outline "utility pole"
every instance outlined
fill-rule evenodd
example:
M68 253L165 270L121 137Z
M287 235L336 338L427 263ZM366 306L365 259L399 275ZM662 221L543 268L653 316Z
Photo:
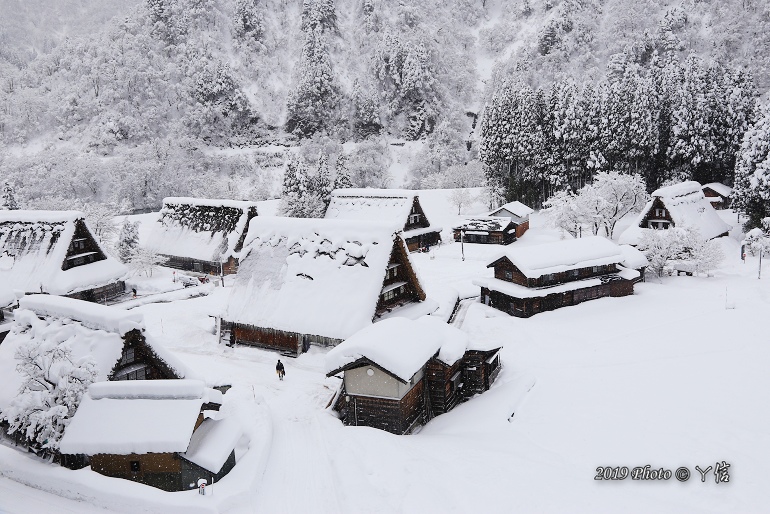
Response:
M465 259L464 252L464 242L465 228L461 228L461 245L462 261L466 260Z
M758 276L758 279L761 279L761 271L763 252L763 247L760 247L759 254Z

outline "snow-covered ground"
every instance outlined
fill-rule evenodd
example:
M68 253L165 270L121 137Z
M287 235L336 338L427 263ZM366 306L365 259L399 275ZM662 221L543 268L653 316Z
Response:
M206 297L139 306L149 330L181 360L212 384L233 384L226 396L241 421L263 427L253 436L262 443L236 466L233 477L245 481L228 501L150 490L132 483L67 470L30 460L24 467L23 486L14 466L20 457L15 450L0 446L0 513L54 512L135 512L135 504L115 500L129 494L141 495L143 511L163 512L174 502L212 512L512 512L762 512L770 500L770 494L764 485L765 459L770 452L770 411L765 406L764 393L770 389L770 350L765 319L770 311L770 268L757 280L757 257L740 262L738 239L722 239L726 261L711 277L667 277L638 284L630 297L601 299L519 320L475 302L463 310L459 325L473 337L497 341L502 345L503 370L491 390L437 418L412 436L396 436L367 427L344 427L326 408L340 381L323 375L325 350L316 347L296 359L285 359L286 381L278 381L274 371L277 354L253 348L229 348L217 345L212 314L222 311L229 289L217 287ZM479 294L471 279L492 274L486 266L501 247L465 243L465 261L461 260L461 244L448 242L426 254L412 254L428 295L445 299L453 290L463 298ZM653 469L689 468L689 481L594 480L598 466L649 466ZM72 489L64 500L28 487L36 476L35 488L57 492L44 476L88 475L94 486L85 494ZM420 196L431 222L449 228L458 218L442 193L426 192ZM547 227L536 213L531 230L514 245L530 245L560 239L560 232ZM729 464L730 482L716 484L713 469L722 460ZM711 469L703 483L695 466ZM483 204L467 213L484 212Z

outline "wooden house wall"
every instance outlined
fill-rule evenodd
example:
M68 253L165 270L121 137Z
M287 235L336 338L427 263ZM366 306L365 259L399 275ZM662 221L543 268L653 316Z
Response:
M496 368L486 362L490 357L497 353L499 349L485 352L469 350L465 354L462 359L463 380L464 384L463 389L463 394L466 399L476 394L482 393L488 390L498 375L501 368L499 364Z
M722 202L709 202L715 210L720 210L729 208L731 199L729 197L725 197L708 187L704 187L703 190L704 196L708 198L720 198Z
M527 220L520 224L516 226L515 235L517 240L519 238L528 230L529 226L529 221L527 218Z
M676 226L673 220L671 217L670 212L663 202L660 197L655 197L650 208L647 211L640 222L639 227L644 228L648 228L648 224L650 220L665 220L670 222L667 228ZM664 216L656 216L655 213L656 209L664 209L665 211Z
M400 296L387 301L380 295L375 310L376 316L391 308L406 302L417 301L424 301L426 296L418 280L415 272L411 265L406 249L399 239L395 239L389 261L389 263L399 263L397 277L383 281L383 286L399 281L406 281L405 292Z
M350 426L366 426L383 430L399 435L411 432L417 425L423 422L425 416L423 398L424 381L420 380L401 400L363 396L347 395L351 398L347 405L347 413L343 420L344 424Z
M294 332L288 332L274 329L257 327L235 323L232 328L231 336L236 344L245 344L278 351L285 352L301 353L302 347L302 341L300 335Z
M125 281L118 281L98 287L65 295L66 297L96 303L106 303L106 301L113 299L125 293Z
M105 260L106 257L83 220L76 220L74 233L68 247L64 262L62 264L62 270L67 270L79 266L86 265L90 263ZM78 262L68 258L78 255L93 252L85 261Z
M467 243L488 244L500 244L507 245L516 240L515 235L507 232L507 228L503 231L488 231L483 235L468 235L467 232L463 241ZM457 229L454 229L454 239L457 243L461 241L461 230Z
M408 216L404 227L404 231L411 230L419 228L426 228L430 226L430 224L419 202L419 199L416 195L413 199L412 207L410 211L410 216L413 214L419 214L420 216L419 220L415 223L410 223L410 219Z
M604 297L619 297L633 294L633 281L620 279L590 287L557 293L547 294L547 289L543 291L543 296L526 298L517 298L486 288L481 288L481 301L490 306L516 317L529 317L535 314L581 303L587 301Z
M406 242L409 252L414 252L418 250L422 247L429 247L437 245L441 240L440 234L437 230L436 232L431 232L417 236L406 238Z
M308 349L310 345L329 347L338 345L343 340L324 336L309 334L303 334L225 321L222 321L223 331L230 331L230 344L243 344L281 352L300 354Z
M121 358L115 366L109 376L109 380L113 381L118 380L130 380L135 378L127 377L129 378L118 377L121 371L139 364L145 366L145 380L168 379L179 379L183 377L178 376L168 364L160 358L146 342L144 334L136 328L126 333L124 337L124 346L122 352ZM129 359L127 350L133 350L133 358Z
M494 263L495 278L509 282L511 282L530 288L554 285L592 278L618 272L617 264L611 264L598 266L595 272L593 266L547 275L543 275L537 278L528 278L512 263L505 257ZM506 278L506 271L511 272L512 278Z
M91 470L106 476L125 479L149 485L167 491L175 491L179 490L182 467L180 457L174 453L150 453L146 454L117 455L113 454L98 454L91 457ZM131 462L139 462L139 471L135 472L131 471Z
M174 269L199 273L203 273L213 275L220 275L220 262L208 261L179 256L163 255L167 259L163 266ZM237 273L238 261L231 256L228 260L221 265L222 273L226 275Z
M458 404L462 397L462 391L454 391L452 387L451 379L461 368L461 361L456 362L453 366L449 366L433 357L428 363L426 367L425 374L426 386L428 390L430 402L430 416L434 417L444 413L448 412Z

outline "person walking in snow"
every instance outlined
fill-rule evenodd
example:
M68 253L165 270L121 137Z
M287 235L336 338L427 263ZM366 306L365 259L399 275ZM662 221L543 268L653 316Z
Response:
M278 375L280 380L282 380L285 375L285 369L283 364L279 359L276 365L276 371Z

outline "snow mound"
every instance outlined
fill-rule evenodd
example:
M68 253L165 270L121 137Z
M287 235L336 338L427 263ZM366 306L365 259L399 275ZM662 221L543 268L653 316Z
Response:
M218 420L206 418L193 434L186 452L182 454L184 458L216 474L220 471L240 439L243 433L237 422L229 418Z

